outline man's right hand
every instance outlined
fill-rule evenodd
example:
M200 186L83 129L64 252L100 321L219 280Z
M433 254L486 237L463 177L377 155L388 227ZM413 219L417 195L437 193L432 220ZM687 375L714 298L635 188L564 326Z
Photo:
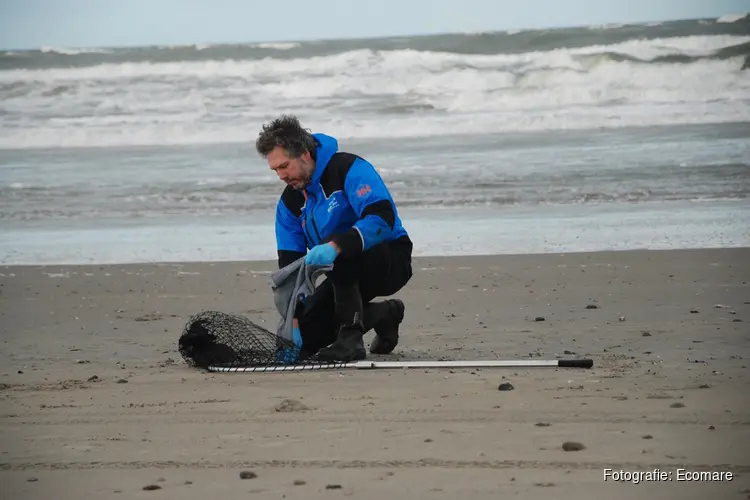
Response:
M326 244L321 244L314 247L308 252L305 258L305 264L310 265L331 265L335 260L339 252L336 246L332 243L324 243Z

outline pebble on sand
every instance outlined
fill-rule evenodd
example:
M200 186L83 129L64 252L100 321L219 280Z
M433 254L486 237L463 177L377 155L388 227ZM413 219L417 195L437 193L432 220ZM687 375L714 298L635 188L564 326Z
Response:
M330 490L335 489L341 489L342 487L341 485L337 484L327 484L325 488Z
M299 401L290 399L286 399L282 401L282 402L275 406L275 411L280 412L296 412L307 411L311 409Z
M594 304L588 304L586 307L586 309L598 309L599 307L598 305Z
M675 402L670 405L670 408L684 408L685 406L683 403L679 402Z
M514 386L510 383L508 382L506 382L499 385L498 388L499 391L509 391L514 390Z
M161 486L154 484L151 484L144 486L142 489L146 491L160 490L161 488Z
M582 443L578 442L567 441L562 444L562 449L567 452L570 451L580 451L584 449L585 449L585 447Z
M258 474L253 471L249 471L245 470L246 471L241 471L239 475L241 479L253 479L259 477L256 475Z

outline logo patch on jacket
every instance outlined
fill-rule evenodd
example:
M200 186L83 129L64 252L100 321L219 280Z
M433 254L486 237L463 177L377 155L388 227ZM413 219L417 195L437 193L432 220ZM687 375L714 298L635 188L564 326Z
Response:
M331 198L331 200L329 203L327 210L328 213L330 213L336 208L339 206L336 198Z
M361 185L360 185L356 192L357 196L360 198L362 198L372 192L371 188L369 184L363 184Z

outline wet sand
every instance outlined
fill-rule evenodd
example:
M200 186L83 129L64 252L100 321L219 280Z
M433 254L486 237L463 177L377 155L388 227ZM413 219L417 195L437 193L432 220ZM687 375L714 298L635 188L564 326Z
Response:
M210 495L278 499L348 497L367 499L398 498L609 498L741 499L750 497L750 249L688 250L415 259L415 279L398 295L408 304L401 343L393 355L377 359L540 359L583 357L595 360L592 370L539 368L388 370L250 374L207 373L184 365L175 344L187 317L207 308L242 314L273 329L277 321L268 280L273 262L259 262L89 266L0 267L0 324L2 328L0 499L206 498ZM604 480L606 468L631 473L660 470L665 476L641 482ZM678 470L732 473L732 479L679 481ZM565 452L564 442L582 443L583 449ZM514 390L497 390L508 381Z

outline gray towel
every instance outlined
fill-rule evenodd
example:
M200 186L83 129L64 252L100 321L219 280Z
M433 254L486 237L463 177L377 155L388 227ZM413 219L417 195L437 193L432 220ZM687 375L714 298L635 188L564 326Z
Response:
M281 317L277 329L277 336L301 346L301 338L295 338L293 319L298 300L303 300L315 291L315 282L320 275L333 269L333 265L324 266L320 265L308 265L304 263L305 257L301 258L271 274L271 286L273 291L275 305Z

